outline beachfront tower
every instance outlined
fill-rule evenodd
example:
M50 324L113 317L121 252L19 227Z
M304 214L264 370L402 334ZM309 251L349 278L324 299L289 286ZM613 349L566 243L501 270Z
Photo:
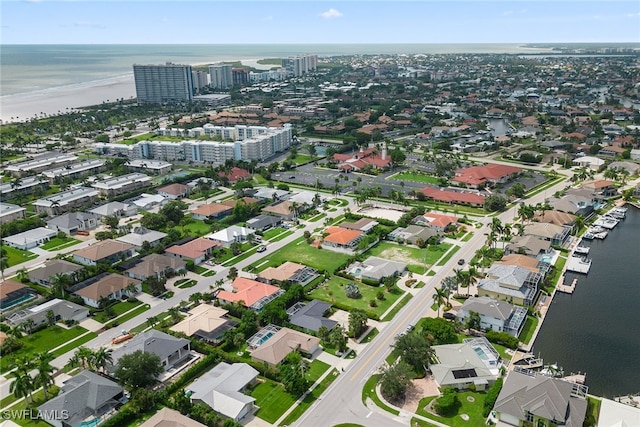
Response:
M209 70L210 82L211 87L217 89L227 89L233 87L233 68L231 64L215 64L209 66Z
M194 88L193 82L192 67L188 65L181 65L168 63L165 65L134 65L134 78L138 103L190 102L193 98Z

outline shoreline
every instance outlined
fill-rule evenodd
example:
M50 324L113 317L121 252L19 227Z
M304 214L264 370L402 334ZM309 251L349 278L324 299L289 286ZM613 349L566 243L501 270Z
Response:
M136 98L135 85L132 72L108 78L30 91L4 95L0 96L0 124L6 124L26 121L35 117L40 118L44 116L59 115L77 109L100 104L104 102L113 102L120 99L130 100ZM255 68L264 67L263 70L269 70L273 65L256 64L259 59L252 58L239 60L244 65L248 65ZM195 66L203 66L220 62L237 62L228 60L223 60L214 62L194 63L188 65Z

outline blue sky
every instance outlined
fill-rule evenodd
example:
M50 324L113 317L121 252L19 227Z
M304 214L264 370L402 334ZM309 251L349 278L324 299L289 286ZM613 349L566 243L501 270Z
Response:
M232 1L170 1L154 0L122 1L93 1L1 0L1 44L98 44L193 43L214 44L241 43L245 44L268 43L514 43L557 42L640 42L640 1L579 1L575 0L537 1L508 1L454 0L442 1L416 0L408 2L396 1Z

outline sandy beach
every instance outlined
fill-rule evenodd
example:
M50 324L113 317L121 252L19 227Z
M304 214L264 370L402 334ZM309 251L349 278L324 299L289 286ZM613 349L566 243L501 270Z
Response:
M3 123L22 121L43 113L47 115L53 115L66 112L71 109L100 104L107 101L114 101L121 98L130 99L136 97L133 73L112 78L84 83L53 88L38 91L2 96L0 98L0 118ZM247 65L258 69L269 70L274 65L257 64L258 59L247 59L242 61L243 65ZM196 66L208 65L209 63L190 64Z
M4 96L0 97L0 119L5 123L16 121L23 121L43 113L48 115L62 113L75 108L99 104L106 100L113 101L120 98L129 99L135 97L135 86L132 74L80 84L47 89L33 92Z

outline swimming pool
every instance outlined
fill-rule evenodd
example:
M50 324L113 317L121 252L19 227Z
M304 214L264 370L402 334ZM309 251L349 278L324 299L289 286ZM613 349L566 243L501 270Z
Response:
M555 258L551 255L543 255L540 259L540 261L544 262L548 264L552 264L553 262L553 258Z
M12 302L5 305L2 305L0 308L4 310L30 300L36 298L35 295L29 293L29 294L24 295L16 300Z
M271 338L274 334L274 332L269 332L260 338L257 345L259 345L258 346L263 344Z

